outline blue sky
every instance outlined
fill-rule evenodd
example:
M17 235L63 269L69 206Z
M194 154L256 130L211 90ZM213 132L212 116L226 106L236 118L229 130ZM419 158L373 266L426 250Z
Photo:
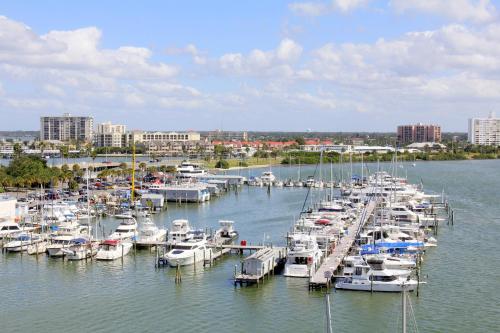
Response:
M497 109L500 96L500 27L496 0L395 0L261 1L16 1L0 2L0 130L38 129L39 116L66 112L95 116L96 122L109 121L126 124L129 128L155 130L196 129L303 131L307 129L322 131L394 131L398 124L412 122L440 123L445 131L466 131L467 117L484 115Z

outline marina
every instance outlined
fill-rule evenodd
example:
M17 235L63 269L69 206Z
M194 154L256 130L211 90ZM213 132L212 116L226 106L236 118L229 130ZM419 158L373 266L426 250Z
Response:
M210 206L198 205L174 205L153 215L151 219L159 226L171 230L170 221L187 217L194 228L217 230L220 217L234 220L234 229L238 231L238 238L231 244L221 244L212 247L212 258L207 254L197 265L181 267L182 282L176 284L176 267L153 270L156 250L138 250L131 246L128 254L107 263L100 261L82 260L82 278L91 271L96 272L107 267L117 269L133 280L136 274L146 275L147 279L159 282L159 277L163 282L157 288L169 290L168 284L186 290L198 286L218 286L219 293L227 294L238 278L246 278L242 275L241 264L261 252L286 248L286 235L295 225L298 216L291 213L283 215L283 211L299 211L309 188L299 188L293 191L281 189L272 190L271 194L258 188L240 189L238 195L230 194L209 203ZM269 286L278 287L280 294L304 295L313 308L321 307L323 303L314 296L326 287L325 271L332 272L332 277L343 277L343 274L337 271L339 259L349 254L342 244L352 250L352 244L368 231L357 232L363 219L362 209L359 216L347 227L345 235L340 238L335 248L322 260L322 264L311 278L301 279L283 277L281 270L265 269L265 278L260 277L258 290L251 287L255 282L240 290L250 290L244 294L265 294L269 297L279 297L269 290ZM447 196L459 213L455 217L456 221L453 230L447 219L441 219L440 231L437 236L438 246L425 255L426 259L421 268L423 274L433 276L428 283L420 288L417 309L417 317L432 293L436 292L434 284L440 281L435 279L442 274L441 270L442 262L435 262L443 248L442 239L464 227L461 222L464 215L463 209L458 210L454 195L450 190L453 186L448 185ZM23 267L33 260L37 260L39 267L49 265L45 269L60 271L58 275L75 265L65 258L65 266L54 265L56 260L42 256L24 256L22 262L16 263L21 257L17 254L4 254L1 265L19 265ZM371 304L366 295L340 291L334 292L331 300L333 321L338 323L341 328L344 322L340 316L348 316L347 311L355 311L344 303L350 299L363 298L363 303ZM100 218L99 223L105 226L105 233L109 236L122 220L116 220L112 217ZM393 297L377 294L375 298L390 310ZM367 205L366 217L375 216L375 199ZM434 193L441 193L444 184L442 179L435 178L434 189ZM253 215L242 215L250 201L255 201L256 205L251 208ZM315 322L321 326L322 318L316 318L311 311L308 321ZM434 321L426 319L419 327L429 327ZM316 291L308 291L312 283L321 287ZM432 167L433 163L418 165L422 168ZM319 193L311 192L315 198L314 202L320 198ZM331 280L330 290L335 290L334 286L335 280ZM370 225L374 220L366 218L365 224ZM329 205L330 215L336 208ZM327 195L331 189L325 189L323 195ZM283 331L289 325L282 322ZM259 306L267 306L265 302L259 302ZM154 246L164 245L162 240ZM294 308L292 303L287 302L287 306ZM282 168L281 173L287 173L286 168ZM364 309L360 312L370 316ZM415 297L415 293L411 293L408 297ZM420 175L416 173L414 178L418 179ZM444 245L445 249L454 244ZM101 238L102 227L98 232ZM434 171L437 177L440 171ZM138 222L139 228L141 224L139 217ZM243 239L247 243L242 246ZM148 288L142 290L154 290Z

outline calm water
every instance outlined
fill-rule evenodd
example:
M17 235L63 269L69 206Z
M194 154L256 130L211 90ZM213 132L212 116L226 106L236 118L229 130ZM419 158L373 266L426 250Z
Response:
M175 271L169 268L154 270L153 254L143 251L125 258L124 262L65 262L44 258L14 255L0 256L0 332L270 332L323 332L325 327L324 298L320 292L308 292L306 280L276 276L259 287L234 288L231 279L235 267L242 259L234 255L227 257L211 268L184 268L182 285L174 284ZM423 271L428 277L419 297L411 296L420 332L491 332L499 330L500 262L494 248L500 236L500 161L420 162L415 168L408 168L408 177L415 182L422 180L427 190L440 193L444 187L457 214L454 227L443 225L438 234L439 246L426 253ZM232 193L204 204L185 207L169 206L169 211L155 217L158 224L169 224L172 219L186 216L196 227L215 227L219 219L234 219L241 239L257 242L267 241L275 243L283 242L283 237L301 208L305 195L305 189L273 189L269 197L264 188L243 188L238 195ZM334 332L398 332L400 314L400 295L337 291L331 295ZM297 176L297 168L273 168L274 173L282 177ZM115 225L116 221L103 221L108 231ZM301 169L303 177L312 173L313 167ZM255 176L263 170L250 170Z

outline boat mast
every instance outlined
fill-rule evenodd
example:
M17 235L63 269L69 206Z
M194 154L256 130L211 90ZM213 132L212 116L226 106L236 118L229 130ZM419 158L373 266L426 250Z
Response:
M89 168L87 165L87 177L86 184L87 190L86 188L87 202L87 221L88 229L89 241L91 238L91 232L90 213L90 205L89 186L89 176L90 178L89 172Z
M406 293L404 284L403 283L402 294L402 333L406 333L407 331L407 327L406 308Z
M130 205L131 203L131 209L134 202L135 183L135 142L133 142L132 145L132 170L131 189L131 197L130 195L131 200Z

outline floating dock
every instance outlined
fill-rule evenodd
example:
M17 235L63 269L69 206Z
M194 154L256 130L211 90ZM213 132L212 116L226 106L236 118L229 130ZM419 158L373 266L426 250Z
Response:
M324 287L328 287L335 272L337 270L343 259L349 252L353 245L361 229L373 213L376 206L376 201L370 201L358 218L348 229L347 235L341 238L338 244L332 252L326 258L318 269L310 279L309 284L309 289L315 289Z

